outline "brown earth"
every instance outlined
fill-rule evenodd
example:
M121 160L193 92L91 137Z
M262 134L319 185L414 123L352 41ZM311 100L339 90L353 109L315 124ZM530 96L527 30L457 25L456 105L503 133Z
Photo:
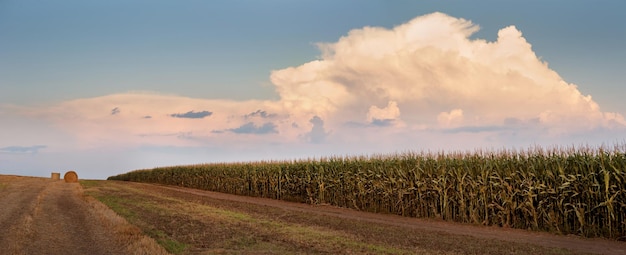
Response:
M384 253L395 254L590 254L626 254L626 243L602 239L587 239L574 236L561 236L548 233L451 223L436 220L408 218L399 216L369 213L329 206L318 206L234 195L176 187L124 182L98 181L90 188L85 188L89 193L107 198L133 202L130 206L121 208L134 217L139 223L150 227L156 233L189 245L184 254L213 254L218 253L261 254L332 254L337 252L361 254ZM40 178L0 175L0 254L166 254L161 247L155 247L155 242L141 234L137 227L132 226L91 197L83 194L83 189L79 184ZM320 238L331 239L330 243L316 242ZM384 249L372 252L371 247ZM327 249L327 244L336 245Z
M447 233L447 234L468 236L485 240L512 242L546 247L567 249L573 252L615 255L626 255L626 242L595 238L585 238L571 235L567 236L562 236L549 233L507 228L480 226L447 222L435 220L410 218L394 215L371 213L330 206L319 206L262 198L249 197L178 187L167 186L151 187L146 186L145 189L161 192L156 189L166 189L174 192L191 194L225 201L242 203L279 208L283 210L315 214L336 218L360 221L414 229L429 232Z
M368 254L573 254L626 254L626 242L601 239L590 239L574 236L561 236L550 233L452 223L437 220L409 218L400 216L370 213L324 205L319 206L268 199L233 195L187 188L127 182L105 181L100 187L89 189L102 196L126 198L126 209L131 211L142 229L158 229L176 241L189 244L190 248L181 254L212 254L216 253L259 254L335 254L339 253ZM317 237L310 238L312 232L324 239L335 239L339 241L325 243ZM377 245L381 250L368 250L367 245ZM282 229L299 229L303 230L286 233ZM301 236L302 231L310 234ZM219 209L217 214L209 213ZM222 219L233 216L230 220ZM241 248L246 245L252 248ZM234 242L241 246L230 244Z
M155 244L153 240L144 237L136 227L130 225L103 205L94 199L83 195L82 187L77 183L66 183L62 180L55 180L44 178L0 175L0 230L0 254L62 254L66 255L77 254L165 254L161 247Z

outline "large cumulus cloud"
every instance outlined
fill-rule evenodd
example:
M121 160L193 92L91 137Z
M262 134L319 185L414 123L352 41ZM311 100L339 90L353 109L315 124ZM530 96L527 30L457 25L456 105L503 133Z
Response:
M557 141L554 137L567 139L588 132L623 132L626 122L620 113L603 112L591 96L581 94L576 85L566 82L539 57L534 52L531 45L515 26L501 28L495 42L471 38L480 28L470 21L440 13L435 13L419 17L392 28L368 27L352 30L335 42L318 44L321 54L318 59L296 66L273 71L270 78L279 96L279 100L251 100L245 101L201 99L151 93L126 93L67 101L44 109L18 108L17 113L49 120L83 146L99 146L103 144L202 146L206 145L237 146L250 143L299 145L309 143L334 149L341 148L358 152L362 149L446 148L446 141L463 147L504 146L531 141ZM189 112L194 109L211 111Z
M374 121L376 114L390 115L393 119L401 117L405 124L426 126L433 129L466 126L483 126L504 125L506 120L514 119L524 123L536 123L556 133L626 124L621 114L603 112L590 96L581 94L576 85L566 82L533 52L531 45L513 25L499 30L496 42L469 38L480 28L469 21L439 13L434 13L419 17L391 29L376 27L368 27L353 30L336 42L319 44L322 54L320 59L295 67L274 71L270 77L285 104L303 113L326 117L336 121Z

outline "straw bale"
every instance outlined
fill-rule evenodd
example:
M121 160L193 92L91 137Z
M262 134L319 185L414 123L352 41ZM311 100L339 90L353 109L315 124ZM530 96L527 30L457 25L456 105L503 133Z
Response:
M71 183L78 182L78 177L76 172L72 171L65 172L64 179L66 183Z

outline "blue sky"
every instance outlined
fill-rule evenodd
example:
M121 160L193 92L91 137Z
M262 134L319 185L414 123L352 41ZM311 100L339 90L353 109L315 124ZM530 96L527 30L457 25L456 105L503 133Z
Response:
M74 169L87 178L99 178L136 169L165 165L226 161L239 161L418 150L439 150L522 147L534 144L556 145L616 143L624 140L623 116L626 112L626 85L626 18L620 11L626 9L624 1L285 1L11 1L0 1L0 118L0 173L46 176L52 171ZM372 41L396 47L382 49L374 47L358 53L357 48ZM436 31L450 31L450 37L435 37ZM377 51L395 56L381 59ZM429 15L437 11L446 15ZM461 19L469 24L457 24ZM401 36L389 36L389 31Z

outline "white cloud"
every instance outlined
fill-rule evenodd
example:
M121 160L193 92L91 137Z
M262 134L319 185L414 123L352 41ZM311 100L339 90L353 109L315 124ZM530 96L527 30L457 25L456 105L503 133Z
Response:
M370 123L377 121L383 121L387 120L390 121L394 121L398 120L400 116L400 111L397 102L393 101L389 101L386 107L380 108L374 105L370 106L369 110L367 114L367 121Z
M575 85L565 81L534 53L531 45L517 28L512 26L501 29L495 42L469 38L480 28L470 21L438 13L418 17L394 28L368 27L352 30L336 42L318 44L322 53L319 59L297 66L273 71L270 78L279 96L279 100L212 100L146 93L126 93L67 101L44 109L28 107L0 107L0 113L25 116L31 119L44 119L73 138L68 142L79 148L96 148L104 146L214 146L221 148L263 148L280 144L289 148L326 148L325 153L352 153L425 148L438 149L493 146L498 148L529 143L574 141L588 132L623 133L626 121L620 113L603 112L591 96L582 94ZM47 144L51 150L56 145L47 141L29 141L29 144Z
M453 127L457 127L461 125L463 121L463 110L461 109L455 109L448 112L441 112L437 117L438 122L441 127L448 128Z
M425 125L435 129L439 125L461 124L459 112L447 112L451 109L462 109L463 124L475 126L492 125L503 125L505 120L513 118L528 122L538 119L543 127L561 132L588 130L600 126L607 126L608 121L619 126L626 124L618 113L603 113L590 96L582 95L576 85L567 83L532 51L532 47L513 25L499 30L497 40L493 42L469 38L480 28L469 21L448 16L441 13L432 13L415 19L394 28L367 27L351 31L334 43L319 44L323 54L320 60L313 61L302 65L273 72L272 79L283 99L298 99L301 104L306 105L305 111L324 115L332 123L339 121L359 121L363 113L369 122L373 119L372 114L381 114L381 109L375 106L394 101L397 107L392 112L402 112L404 121L410 126Z
M336 42L319 44L322 54L321 59L272 72L271 79L280 97L278 101L256 101L206 100L154 94L138 93L122 94L65 102L45 113L67 128L79 130L93 130L93 134L112 133L169 133L186 132L209 137L217 136L212 130L226 130L246 125L263 126L262 122L250 124L240 117L261 110L276 114L276 132L288 140L293 140L311 130L310 120L316 116L324 121L327 128L334 128L336 136L342 133L336 129L347 123L394 121L398 123L402 111L402 125L387 126L391 128L433 129L465 126L493 126L504 125L513 118L521 123L535 123L555 134L581 131L601 127L618 128L626 125L623 116L617 113L602 112L590 96L581 94L576 85L567 83L533 52L531 45L514 25L501 29L495 42L469 38L480 28L470 21L438 13L418 17L394 28L368 27L352 30ZM182 113L205 113L202 118L173 120L167 116L178 116Z

